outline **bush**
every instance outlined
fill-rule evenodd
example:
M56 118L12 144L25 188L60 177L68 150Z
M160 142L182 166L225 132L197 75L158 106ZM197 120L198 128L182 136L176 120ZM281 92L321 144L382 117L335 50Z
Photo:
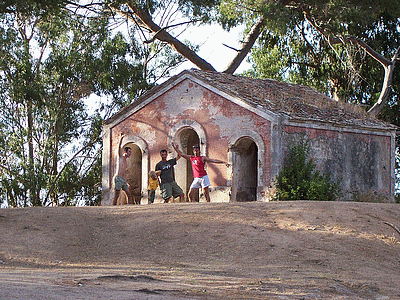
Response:
M316 170L316 166L309 157L310 147L308 141L303 138L298 143L289 150L289 154L281 171L276 179L276 192L274 200L309 200L332 201L336 200L339 196L339 182L332 182L332 181L329 175L322 175Z

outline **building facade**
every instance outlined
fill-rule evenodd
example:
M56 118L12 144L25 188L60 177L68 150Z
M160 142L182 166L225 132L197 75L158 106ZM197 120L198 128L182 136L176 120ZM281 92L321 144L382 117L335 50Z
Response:
M380 201L393 201L394 192L395 144L396 127L375 119L369 119L363 111L357 107L335 101L311 88L269 80L255 79L227 74L192 69L184 71L151 90L104 122L103 133L103 152L102 205L110 205L113 197L113 178L116 167L115 148L118 144L120 134L124 133L122 147L131 146L132 152L129 162L127 181L138 187L133 191L135 197L143 203L147 203L147 186L148 174L160 159L159 150L166 149L171 157L177 156L170 143L174 141L184 153L190 154L193 144L200 144L202 155L230 162L230 167L220 164L208 164L207 170L211 183L210 193L212 202L259 201L269 201L274 194L274 180L281 169L289 148L305 136L308 140L311 148L311 157L320 171L340 180L343 192L343 200L356 200L361 197L374 198ZM193 178L190 163L181 158L175 168L176 180L186 193ZM157 192L156 202L162 200ZM120 199L120 203L126 203L126 199Z

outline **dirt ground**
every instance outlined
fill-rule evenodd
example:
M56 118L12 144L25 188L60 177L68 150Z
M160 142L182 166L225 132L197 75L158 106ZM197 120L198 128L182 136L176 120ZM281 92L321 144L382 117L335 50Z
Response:
M293 202L249 203L180 203L109 207L72 207L0 209L0 299L214 299L400 299L400 234L393 226L400 228L400 204L297 201Z

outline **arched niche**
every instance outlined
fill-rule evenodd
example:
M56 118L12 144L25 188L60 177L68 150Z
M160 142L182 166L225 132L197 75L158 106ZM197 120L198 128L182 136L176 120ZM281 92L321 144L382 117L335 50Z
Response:
M133 135L129 135L123 138L122 148L129 147L132 149L132 155L127 159L128 165L126 173L126 178L127 182L131 185L131 192L135 203L128 203L131 204L142 204L142 196L146 194L147 190L148 172L149 160L147 143L141 138ZM117 203L118 204L127 204L128 202L127 198L125 194L121 192L121 194Z
M261 137L256 133L250 130L241 130L231 137L229 144L229 159L232 165L231 172L229 175L231 183L231 201L235 202L256 201L260 198L258 191L263 189L263 182L262 177L265 176L265 146Z

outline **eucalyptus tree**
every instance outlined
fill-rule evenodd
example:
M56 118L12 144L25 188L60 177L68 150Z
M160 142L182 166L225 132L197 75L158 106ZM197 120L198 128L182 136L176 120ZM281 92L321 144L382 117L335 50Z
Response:
M65 7L67 3L70 3L70 1L64 0L50 0L52 1L44 0L3 0L0 4L0 14L6 14L4 13L13 14L18 13L28 15L36 15L52 14L59 11Z
M253 76L268 77L311 85L335 98L347 101L359 102L368 106L370 115L377 115L389 100L392 93L392 84L395 64L399 54L398 36L400 1L385 0L374 2L367 0L315 0L311 1L289 0L211 0L205 1L189 0L147 1L123 0L109 2L109 6L114 12L127 19L131 25L140 29L146 37L144 42L149 44L158 41L169 45L176 51L199 68L205 70L216 70L212 65L196 53L196 48L189 46L196 44L179 40L179 32L177 28L190 24L214 23L229 29L239 24L246 24L247 28L240 49L236 49L236 54L223 72L233 73L251 50L254 67ZM369 80L361 70L367 65L374 69L381 68L380 91L376 97L376 88L370 92L361 91L366 87L363 81L377 87L377 83ZM377 35L381 36L382 49L374 42ZM185 18L178 21L177 15Z
M136 57L138 50L120 34L112 34L109 28L109 16L93 18L76 14L70 14L68 8L52 13L42 11L34 12L8 11L0 15L0 128L0 198L10 206L48 205L53 202L57 204L62 196L62 202L73 204L77 194L86 199L98 199L100 193L98 167L100 159L99 148L102 116L100 111L101 107L92 115L88 114L84 100L93 93L108 95L114 100L108 111L112 112L113 108L124 105L128 98L149 87L142 73L143 66Z
M205 59L199 56L197 52L199 48L197 38L193 36L193 40L181 40L180 35L190 26L198 26L206 24L215 24L224 28L228 29L240 23L238 19L227 18L218 11L220 0L186 0L146 1L124 0L122 1L110 1L108 6L114 13L127 20L131 27L135 27L142 35L143 43L149 45L157 43L164 45L168 45L176 52L202 70L209 70L216 71L214 67ZM256 22L242 44L241 49L235 49L236 53L229 62L227 60L227 66L224 72L230 73L234 73L251 49L260 33L262 26L262 22Z
M253 76L274 78L313 86L323 92L328 93L334 98L366 105L370 115L376 116L391 99L396 94L393 90L393 76L400 49L399 38L399 24L400 2L386 0L374 2L363 0L358 1L330 0L303 1L291 0L263 1L250 1L222 0L221 9L224 14L233 18L246 20L249 25L258 20L264 20L264 25L256 47L253 47L251 58L254 67Z

